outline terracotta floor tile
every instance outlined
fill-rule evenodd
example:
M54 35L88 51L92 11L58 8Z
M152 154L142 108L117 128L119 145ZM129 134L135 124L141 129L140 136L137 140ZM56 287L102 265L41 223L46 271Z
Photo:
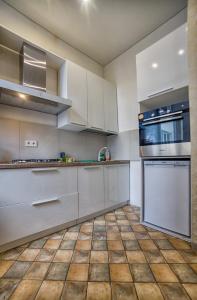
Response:
M104 225L94 225L93 231L96 232L105 232L106 230L106 226Z
M56 252L56 250L52 249L41 249L39 253L36 258L36 261L47 262L51 262Z
M105 281L109 281L110 277L109 276L109 265L107 264L90 264L89 271L89 281L99 281L103 282Z
M92 233L93 229L93 225L85 225L83 223L80 229L80 232L87 233Z
M75 248L77 250L91 250L91 241L87 240L86 241L78 240L77 241Z
M185 263L185 261L178 251L174 250L161 250L161 252L164 257L168 263Z
M69 264L63 263L52 263L49 268L48 273L46 277L47 280L65 280L66 278L66 276L68 272Z
M85 251L81 251L75 250L72 258L72 263L89 263L90 257L90 251L84 250Z
M121 232L121 236L122 240L135 240L136 238L133 232Z
M57 232L51 235L49 239L55 239L60 240L58 239L63 239L64 236L66 232L67 231L63 230L58 232Z
M0 277L1 277L7 272L9 268L13 265L14 261L8 261L4 260L6 261L0 261Z
M90 263L108 263L108 251L91 251L91 254Z
M93 235L93 240L106 240L107 238L107 233L105 232L94 232Z
M137 300L137 297L134 285L133 283L123 283L113 282L112 285L112 299L115 300L129 300L129 299L133 300Z
M188 294L192 300L197 300L197 285L195 284L183 284L184 287Z
M150 239L150 237L148 233L146 232L134 232L135 238L139 240L145 240Z
M156 240L154 241L159 248L159 249L168 250L173 250L174 248L170 242L166 239L164 240Z
M74 281L87 281L88 279L88 271L89 265L87 264L70 264L69 271L68 270L67 280Z
M18 258L19 261L33 261L35 260L37 255L39 254L40 250L41 249L25 249L23 252Z
M71 260L73 254L73 250L57 250L57 251L53 260L55 262L62 262L69 263Z
M68 232L79 232L81 227L81 224L76 224L78 225L75 225L67 229Z
M102 251L107 250L107 242L105 241L96 240L92 242L92 249L95 250L104 250Z
M197 274L197 264L190 264L190 266Z
M0 253L0 259L3 260L16 260L24 250L24 248L14 248L16 249L12 249L3 253Z
M48 240L47 241L44 246L45 249L58 249L60 245L61 241L62 240L55 240L51 239L50 241L50 239Z
M197 275L189 265L185 264L171 264L171 267L176 274L179 278L181 282L186 283L197 283Z
M153 232L155 231L151 232L149 232L149 234L152 240L153 239L160 239L160 240L164 239L165 240L166 238L165 234L161 232L157 231Z
M120 228L116 225L108 226L110 225L106 226L106 231L109 232L120 232L119 229Z
M62 295L61 300L84 300L86 299L87 283L85 282L75 282L67 281L65 284Z
M61 295L64 283L61 281L43 281L43 282L35 299L36 300L59 300Z
M125 251L117 250L113 250L115 251L109 251L109 262L112 263L119 263L117 264L123 263L127 263L127 258L125 254Z
M19 282L19 280L15 279L1 279L0 282L0 300L7 300L16 288Z
M121 240L121 236L119 232L109 232L111 231L107 232L107 240Z
M141 247L143 251L156 250L157 248L155 244L152 240L140 240L138 241L140 245L140 247Z
M78 232L66 232L64 238L62 239L67 240L77 240L78 236Z
M110 264L110 273L111 281L120 282L132 282L133 280L130 272L129 265L127 264Z
M9 278L22 278L25 274L29 268L31 264L30 262L22 262L16 261L9 269L4 275L4 277Z
M120 225L130 225L129 221L127 220L117 220L117 224Z
M120 225L119 228L121 232L132 232L132 229L130 225Z
M31 243L30 242L29 248L35 249L39 248L38 249L43 247L46 242L46 240L44 239L38 239L40 240L36 240Z
M60 247L58 248L65 250L73 250L75 248L76 240L63 240L61 243Z
M43 280L46 274L49 267L50 263L42 262L34 262L31 266L26 273L24 278L26 279L30 279Z
M10 300L32 300L34 299L37 292L41 285L41 281L33 280L22 280L10 298Z
M131 264L130 267L131 272L133 276L134 282L154 282L155 280L152 273L150 268L148 264Z
M108 246L108 250L124 250L124 247L122 241L117 241L119 240L115 241L107 241Z
M172 245L178 250L184 250L191 249L191 245L187 242L186 241L174 238L170 238L169 240Z
M169 265L165 264L150 264L151 269L157 282L178 282L178 280L177 278L170 268Z
M127 240L123 241L123 243L126 251L127 250L140 250L140 248L139 244L137 240Z
M162 283L164 284L159 284L161 291L163 294L166 300L189 300L189 298L187 294L181 285L182 284L176 283Z
M164 258L159 250L151 250L149 251L144 251L144 254L149 264L150 263L164 263L166 262Z
M111 300L111 288L109 283L105 282L88 282L87 296L87 300Z
M146 229L143 225L139 224L134 225L136 224L132 225L132 228L134 232L146 232Z
M140 251L126 251L127 258L129 263L146 263L146 260L144 255L143 252L139 250Z
M78 236L78 240L92 240L92 233L86 233L80 232Z
M184 251L180 251L180 253L183 257L186 262L189 263L196 263L197 265L197 252L192 250L182 250Z
M159 288L157 284L153 283L135 283L135 285L137 293L139 300L164 300L164 299Z

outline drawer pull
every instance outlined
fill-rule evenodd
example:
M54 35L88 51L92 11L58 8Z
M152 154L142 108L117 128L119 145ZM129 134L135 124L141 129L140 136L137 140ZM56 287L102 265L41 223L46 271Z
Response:
M101 168L101 165L97 166L88 166L83 168L86 169L88 170L89 169L94 169Z
M47 203L51 203L59 201L61 201L57 198L53 198L51 199L44 200L40 201L37 201L32 203L32 206L37 206L42 205Z
M57 172L58 170L58 168L54 168L50 167L51 168L38 168L32 169L32 172L38 173L39 172Z

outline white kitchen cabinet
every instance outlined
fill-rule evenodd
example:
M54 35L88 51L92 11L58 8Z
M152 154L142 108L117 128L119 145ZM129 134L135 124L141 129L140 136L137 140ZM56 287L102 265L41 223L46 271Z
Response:
M95 213L104 209L104 181L103 166L98 165L100 166L92 166L82 167L78 168L78 181L79 203L79 218L82 217L87 216L93 213Z
M64 98L68 98L68 99L72 100L72 108L69 109L63 112L58 115L58 128L76 131L81 131L86 127L87 123L87 70L78 65L74 63L69 61L65 61L62 65L59 71L59 95Z
M129 196L129 166L128 164L123 164L119 165L108 165L104 167L105 190L105 208L108 208L120 203L128 201L130 197Z
M160 40L136 55L137 78L138 96L138 101L142 101L162 94L168 92L184 87L188 85L187 58L187 38L186 23Z
M0 195L0 207L23 203L33 204L33 202L42 201L58 197L65 194L72 194L77 192L77 168L70 167L63 168L59 167L51 168L30 168L24 169L6 169L0 170L0 180L1 184Z
M112 84L109 82L105 80L103 80L103 85L104 103L104 107L105 127L105 131L111 133L118 133L118 117L117 98L117 94L116 87Z
M87 77L88 97L88 128L99 131L103 131L104 129L104 111L103 90L103 78L100 77L95 74L88 71L87 73Z

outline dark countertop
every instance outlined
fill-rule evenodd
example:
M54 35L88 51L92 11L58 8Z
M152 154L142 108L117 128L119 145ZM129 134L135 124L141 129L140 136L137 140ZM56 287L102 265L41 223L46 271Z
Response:
M127 164L131 162L128 160L110 160L112 161L96 162L78 162L68 163L60 162L42 163L0 163L0 169L15 169L34 168L40 168L59 167L76 167L85 166L104 165L125 164Z

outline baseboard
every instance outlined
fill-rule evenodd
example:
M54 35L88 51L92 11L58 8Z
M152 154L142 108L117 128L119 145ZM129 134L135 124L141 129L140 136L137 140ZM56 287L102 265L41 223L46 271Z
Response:
M114 210L115 209L122 207L130 203L127 201L118 204L106 209L100 211L81 218L73 220L73 221L62 224L34 234L30 235L29 235L26 237L13 241L0 246L0 253L14 248L18 247L22 245L33 241L39 239L57 232L70 227L81 223L85 221L91 220L91 219L106 213Z

